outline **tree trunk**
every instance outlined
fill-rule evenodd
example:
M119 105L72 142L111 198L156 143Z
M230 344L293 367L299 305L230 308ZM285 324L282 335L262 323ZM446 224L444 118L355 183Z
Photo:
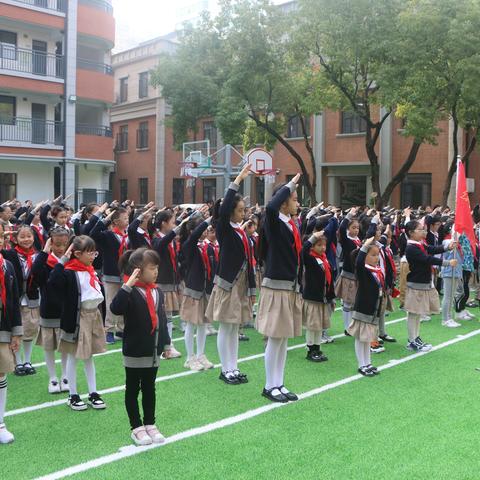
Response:
M308 136L305 122L304 117L300 115L300 119L301 123L304 140L305 145L307 150L309 154L312 174L312 178L311 185L313 192L313 197L309 191L310 203L311 208L316 205L316 201L312 201L316 198L317 174L315 162L315 156L310 142Z
M372 192L377 192L377 197L375 203L377 208L379 208L377 204L380 196L380 176L379 174L380 170L378 162L378 157L375 151L375 145L378 138L378 133L372 137L372 129L367 126L366 139L365 143L367 155L371 166L370 171L371 178ZM367 204L370 204L370 199L367 199Z
M294 157L298 164L300 168L302 176L304 180L305 185L309 193L310 199L311 204L317 204L315 188L312 183L310 176L303 160L299 153L275 130L271 128L269 124L262 121L257 117L250 115L250 116L255 122L257 126L264 129L274 137L280 143L285 147L290 154ZM315 169L312 170L315 172Z
M453 177L456 171L456 163L458 155L458 120L456 115L455 106L452 113L453 127L453 158L450 165L447 173L447 177L445 181L442 198L442 205L446 206L447 205Z

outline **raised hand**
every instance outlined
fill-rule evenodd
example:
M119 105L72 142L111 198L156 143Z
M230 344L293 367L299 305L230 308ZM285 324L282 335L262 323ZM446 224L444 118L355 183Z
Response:
M49 254L51 251L51 237L49 237L45 243L43 250L43 252Z
M301 174L299 173L297 173L292 179L291 181L295 184L297 185L301 177Z
M133 287L138 280L141 272L141 270L140 268L136 268L133 272L131 276L129 278L126 283L126 285L130 287L130 288Z
M248 177L251 172L251 165L247 163L242 169L236 178L234 182L235 184L240 185L242 181Z

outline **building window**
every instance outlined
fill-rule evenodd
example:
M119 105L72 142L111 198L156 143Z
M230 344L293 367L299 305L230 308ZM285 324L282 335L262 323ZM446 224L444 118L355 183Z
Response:
M264 205L265 203L265 177L263 177L255 176L255 182L256 202L260 205Z
M426 206L431 204L431 199L432 177L430 173L425 174L419 173L421 174L407 174L401 185L401 204L403 209L409 206L416 208L420 206Z
M297 189L298 201L300 205L304 206L309 204L310 200L310 199L303 177L302 177L298 184ZM286 181L287 183L291 181L294 177L294 175L287 175L286 177Z
M116 145L118 151L127 151L128 149L128 125L124 125L119 127L119 133L117 133L117 141Z
M139 203L142 205L146 205L148 202L148 178L139 178Z
M174 178L173 180L172 203L174 205L179 205L184 203L184 199L185 179L183 178Z
M54 167L54 196L57 197L61 195L61 168L59 167Z
M364 205L367 203L366 194L366 177L359 176L361 177L339 177L340 202L340 207L344 209L359 205Z
M296 116L289 119L287 129L287 138L296 138L303 137L304 135L301 123L301 116ZM310 119L303 116L303 120L305 124L305 128L307 136L310 136Z
M16 111L16 99L15 97L0 95L0 124L12 125L15 123Z
M13 173L0 173L0 202L3 203L9 200L16 198L17 194L16 192L17 178L17 174Z
M119 100L122 104L122 102L126 102L128 99L128 77L126 77L120 79L120 98Z
M203 132L204 140L209 140L210 144L210 148L215 151L217 147L217 129L213 121L209 121L211 122L204 122L203 125Z
M366 132L366 123L364 119L359 116L354 112L341 112L341 134L349 134L362 133Z
M3 30L0 30L0 58L10 60L16 60L17 50L17 33Z
M137 130L137 149L143 149L148 148L148 122L140 122L139 127Z
M120 179L120 201L122 202L128 199L128 180L126 179Z
M148 97L149 76L148 72L143 72L139 74L139 98L143 98Z
M216 179L203 179L203 201L204 203L211 202L215 202L216 200Z

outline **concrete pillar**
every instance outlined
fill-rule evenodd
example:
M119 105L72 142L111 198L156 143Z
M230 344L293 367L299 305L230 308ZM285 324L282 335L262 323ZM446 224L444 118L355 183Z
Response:
M325 163L325 138L326 122L325 113L323 112L322 114L314 116L313 127L313 148L315 159L315 167L317 176L316 191L317 200L320 202L324 200L323 195L323 169L322 164Z
M392 169L392 134L393 127L392 114L390 114L383 124L380 134L379 154L380 176L380 184L382 191L386 188L391 179L393 174ZM385 107L380 107L380 118L383 118L387 111ZM367 188L367 199L370 199L371 188L369 194L368 187ZM371 181L368 181L368 185L371 187Z
M162 98L158 98L156 105L156 144L155 167L155 202L157 206L164 206L166 201L165 196L165 136L166 135L165 128L165 100Z

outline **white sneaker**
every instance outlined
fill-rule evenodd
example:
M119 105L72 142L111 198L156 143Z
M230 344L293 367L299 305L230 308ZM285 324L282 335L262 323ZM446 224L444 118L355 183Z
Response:
M159 432L158 428L154 425L147 425L143 428L145 428L146 432L151 439L153 443L159 444L165 442L165 437Z
M148 434L144 426L141 426L131 431L131 437L137 446L142 446L149 445L153 443L152 439Z
M476 319L476 316L470 312L466 310L465 309L465 313L468 318L465 318L465 320L469 320Z
M0 444L5 444L12 443L14 440L14 435L10 432L9 432L6 427L4 423L0 424Z
M442 325L449 328L456 328L461 326L461 324L452 319L450 319L446 321L442 321Z
M326 333L323 333L320 342L322 344L326 344L333 343L334 341L334 339Z
M49 382L48 389L48 393L50 394L54 394L61 393L61 387L59 381L58 383L58 379L53 379Z
M209 369L214 368L214 364L208 360L208 359L205 354L203 354L197 358L198 363L200 363L206 370Z
M175 349L173 345L166 349L165 350L162 354L162 358L167 359L169 359L180 358L182 355L179 351Z
M184 368L187 368L193 371L199 371L204 370L204 366L200 363L198 362L196 357L192 356L186 360L184 364Z
M422 315L420 318L420 322L426 322L431 321L431 317L427 315Z
M61 392L69 392L69 384L67 378L63 378L60 384Z
M460 320L470 320L470 317L467 315L465 310L462 311L457 313L455 317Z

